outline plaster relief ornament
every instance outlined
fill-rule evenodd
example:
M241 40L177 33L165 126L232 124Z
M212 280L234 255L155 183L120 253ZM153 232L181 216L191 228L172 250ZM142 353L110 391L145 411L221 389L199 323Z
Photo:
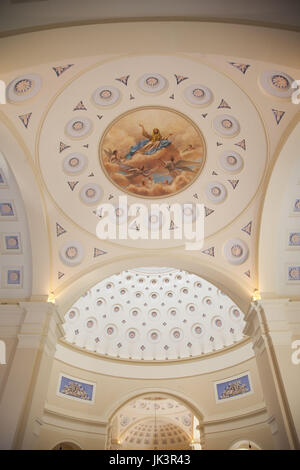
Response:
M183 335L182 331L176 328L176 329L171 330L170 334L170 338L175 341L179 341L182 340Z
M242 317L242 315L240 311L236 306L232 306L229 311L229 314L231 318L235 321L240 321Z
M240 126L237 120L232 116L227 114L223 114L218 116L213 120L213 126L217 133L224 137L231 137L235 136L239 133L240 129Z
M83 202L87 204L95 204L99 202L102 197L103 193L102 189L96 184L88 184L83 187L80 192L80 197Z
M100 162L103 169L109 179L122 190L137 196L152 198L169 196L178 193L194 182L201 172L205 161L205 143L202 134L192 121L180 113L164 108L150 107L137 109L123 115L114 121L106 131L100 143Z
M77 174L81 172L85 169L87 162L86 156L80 153L71 153L64 158L63 163L63 167L64 171L68 174Z
M115 87L111 86L103 86L96 89L92 96L93 103L101 107L109 107L114 105L119 102L119 101L121 97L120 91Z
M59 254L62 262L67 265L72 266L74 266L80 264L83 259L84 255L84 251L82 246L79 242L75 241L71 241L73 242L68 242L63 245L60 250Z
M73 320L78 319L79 315L80 315L79 310L79 309L74 307L67 313L67 317L69 320Z
M203 329L202 325L198 324L194 324L196 325L193 325L192 330L193 334L198 337L202 335L204 333L204 329Z
M7 89L7 101L11 103L21 103L34 97L40 90L42 85L42 81L39 75L35 74L27 74L16 78L8 84Z
M86 327L89 329L95 328L96 326L96 320L94 319L88 319L88 321L86 323Z
M203 85L192 85L185 89L184 93L184 97L188 104L196 106L205 106L209 105L212 101L213 97L212 93L210 89Z
M205 190L206 196L208 199L214 203L219 203L223 202L226 197L227 193L227 191L224 185L218 182L212 182L207 185Z
M138 81L138 85L140 89L144 92L153 94L162 92L163 90L164 92L167 87L167 81L163 76L159 74L154 73L152 74L144 74Z
M249 251L247 246L242 240L238 239L232 239L234 240L230 240L225 244L224 249L224 255L227 260L232 264L234 264L238 265L244 263L248 257Z
M291 76L281 71L266 71L261 74L259 81L260 85L264 91L268 93L268 94L277 98L289 99L293 93L295 89L291 86L294 80Z
M243 167L243 160L241 156L236 152L234 151L229 151L227 150L220 155L219 159L221 167L225 170L229 172L236 173L240 171Z
M92 123L89 118L75 117L68 122L65 128L65 131L68 136L72 138L79 138L77 139L84 137L89 134L92 130Z

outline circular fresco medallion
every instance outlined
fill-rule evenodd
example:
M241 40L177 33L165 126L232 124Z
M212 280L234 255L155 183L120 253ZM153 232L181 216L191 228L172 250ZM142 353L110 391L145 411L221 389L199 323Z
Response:
M181 113L166 108L148 107L134 110L121 116L113 122L105 132L100 144L100 163L107 177L120 189L136 196L148 198L161 198L175 194L185 189L194 182L201 172L205 161L205 143L202 134L192 121Z

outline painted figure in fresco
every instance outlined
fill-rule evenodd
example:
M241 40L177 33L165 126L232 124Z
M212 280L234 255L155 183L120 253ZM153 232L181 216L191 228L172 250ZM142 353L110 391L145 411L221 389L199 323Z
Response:
M124 164L120 163L119 165L121 169L126 175L128 177L132 177L141 176L148 177L156 170L148 169L147 169L143 166L139 168Z
M158 128L154 128L151 136L145 129L142 123L138 124L142 129L142 134L145 139L141 140L135 145L130 148L130 150L126 156L126 160L130 159L138 150L145 155L151 155L159 150L168 146L172 143L168 138L173 134L170 134L166 137L162 137L162 136Z
M169 173L172 178L174 178L178 175L179 175L181 171L186 171L193 172L193 169L189 167L200 167L202 163L198 161L194 161L182 160L175 161L175 159L172 155L169 161L165 161L161 160L160 161L162 165Z
M124 160L124 156L123 158L120 154L119 156L119 152L116 148L113 152L109 147L108 149L104 149L104 151L106 155L109 159L110 163L118 163Z

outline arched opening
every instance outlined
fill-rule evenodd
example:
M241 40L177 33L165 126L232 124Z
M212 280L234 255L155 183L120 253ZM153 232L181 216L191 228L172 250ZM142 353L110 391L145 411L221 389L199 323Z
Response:
M74 442L67 441L63 441L55 445L52 450L82 450L80 446L79 445L74 443Z
M182 400L170 394L158 392L151 392L134 397L121 406L113 415L110 420L107 444L107 449L130 450L201 450L200 424L202 417L198 414Z
M236 442L231 446L229 450L262 450L260 446L256 443L250 440L241 440L237 442Z

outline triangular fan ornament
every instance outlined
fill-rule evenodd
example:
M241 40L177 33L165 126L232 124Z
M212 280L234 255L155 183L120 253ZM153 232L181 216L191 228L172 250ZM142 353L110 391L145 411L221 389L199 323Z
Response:
M205 113L201 115L203 116L201 117L206 118L208 114L208 113Z
M243 231L249 235L251 235L252 226L252 222L251 220L248 224L241 229Z
M199 198L197 193L196 193L192 196L197 199Z
M57 76L58 77L67 70L75 64L67 64L69 65L61 66L53 67L53 69L55 72Z
M101 120L103 116L104 115L97 115L98 119Z
M83 101L80 101L75 107L73 110L73 111L82 110L87 110L87 109L84 104Z
M19 118L22 122L26 129L28 128L29 123L32 113L28 113L26 114L20 115L18 116Z
M135 98L131 93L130 96L130 100L134 100Z
M72 191L73 191L75 187L79 182L80 181L73 182L69 182L68 180L68 184Z
M217 176L218 174L214 171L213 170L212 175Z
M209 255L210 256L214 257L214 249L216 248L212 247L211 248L203 250L202 253L205 254Z
M60 142L59 149L59 153L60 153L66 149L71 147L70 146L65 144L62 142Z
M94 175L93 171L92 173L89 174L88 177L93 177Z
M106 254L108 253L104 251L97 248L94 248L94 258L95 258L102 255Z
M172 94L169 98L174 100L174 94Z
M64 275L64 273L60 272L58 272L58 280L62 278Z
M244 150L246 150L246 143L244 138L243 140L233 145L235 145L240 147Z
M231 108L227 102L223 99L222 99L218 107L218 109L222 109L224 108L231 109Z
M251 277L250 272L250 270L249 270L244 273L247 277L251 278L249 277Z
M240 71L244 74L245 74L247 70L250 66L249 64L237 63L233 62L229 62L230 66L231 65Z
M111 200L114 196L110 194L108 199Z
M181 75L174 74L176 81L177 85L178 85L183 81L189 78L190 77L186 77Z
M272 109L273 114L275 118L277 125L279 124L285 113L284 111L283 111Z
M239 180L228 180L228 182L232 185L233 189L235 189L239 182Z
M128 80L130 76L131 75L126 75L128 76L123 76L119 78L116 78L116 80L121 82L122 83L127 86Z
M209 208L205 207L204 210L205 208L205 215L206 217L213 213L215 211Z
M223 144L219 142L217 142L216 145L218 146L222 146Z
M61 224L56 223L56 233L57 237L61 236L63 234L68 232L60 225Z

